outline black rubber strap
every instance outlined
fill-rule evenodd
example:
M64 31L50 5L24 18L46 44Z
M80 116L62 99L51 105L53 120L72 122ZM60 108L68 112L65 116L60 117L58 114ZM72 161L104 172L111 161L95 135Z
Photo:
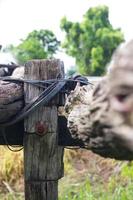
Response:
M65 86L66 82L67 81L58 82L57 80L56 82L52 84L37 97L34 101L23 108L18 115L8 122L2 123L0 123L0 126L5 127L12 125L24 119L25 118L40 106L48 104L48 103L54 96L58 94L61 89Z
M42 80L29 80L19 79L15 79L11 77L1 77L0 80L7 81L15 83L26 83L31 84L35 86L43 88L44 90L40 95L32 100L31 99L31 103L30 103L23 108L12 120L2 123L0 123L0 126L3 127L9 126L14 124L24 119L25 118L35 110L39 107L43 105L47 105L49 101L53 98L62 90L64 93L65 91L65 90L63 91L62 89L64 88L70 91L75 88L77 82L80 82L82 86L83 85L92 84L90 83L89 83L87 79L81 76L78 76L73 78L67 79L58 79ZM48 85L48 87L45 86Z

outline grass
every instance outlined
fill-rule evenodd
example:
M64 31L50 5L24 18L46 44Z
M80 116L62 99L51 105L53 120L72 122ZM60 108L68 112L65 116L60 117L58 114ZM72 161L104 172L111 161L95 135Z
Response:
M89 179L86 179L83 183L77 184L69 184L69 186L60 196L59 200L133 200L133 179L130 177L126 175L127 176L122 176L123 171L125 173L124 169L122 169L122 173L118 176L112 176L109 181L108 184L107 182L105 187L104 184L99 181L92 183L91 182Z
M24 186L23 181L23 151L15 153L8 150L10 149L6 148L8 147L0 146L0 185L0 200L22 200L24 199L23 194L23 190Z
M15 152L15 153L10 151L7 147L0 147L0 164L1 162L0 169L0 181L4 181L10 183L8 184L12 184L21 178L22 178L23 174L23 151L19 152Z
M67 176L60 181L59 190L60 191L59 196L59 200L133 200L133 162L117 162L113 160L107 159L102 159L99 157L90 154L89 159L91 164L95 160L95 165L90 164L93 167L86 170L82 175L81 171L76 170L70 173L69 175L67 171ZM87 165L89 168L89 162L88 165ZM71 159L71 163L72 165L72 161ZM70 155L69 158L70 160Z
M6 194L0 194L0 200L24 200L24 198L23 194L14 194L16 193L12 194L8 193Z
M83 151L79 150L75 151L70 150L65 152L65 177L59 181L59 200L133 200L133 162L116 162L115 160L105 159L88 152L89 151ZM11 152L5 148L1 147L0 150L0 200L24 200L23 185L23 152L15 153Z

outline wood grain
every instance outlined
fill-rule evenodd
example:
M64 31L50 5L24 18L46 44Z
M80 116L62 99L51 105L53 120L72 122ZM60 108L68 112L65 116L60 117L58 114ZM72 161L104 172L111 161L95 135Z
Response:
M58 122L57 108L56 102L55 105L49 106L42 106L30 115L25 121L25 128L26 134L24 140L24 151L25 185L25 200L58 200L58 194L57 190L58 186L58 181L63 175L63 148L58 146L58 139L57 135L58 127L57 120ZM31 61L26 64L25 79L43 80L52 79L57 77L59 74L61 78L64 76L63 67L63 63L57 59L52 60L39 60ZM26 84L25 85L25 100L26 104L28 103L41 92L40 88ZM46 132L41 136L37 135L37 131L36 126L39 123L44 124L48 127Z

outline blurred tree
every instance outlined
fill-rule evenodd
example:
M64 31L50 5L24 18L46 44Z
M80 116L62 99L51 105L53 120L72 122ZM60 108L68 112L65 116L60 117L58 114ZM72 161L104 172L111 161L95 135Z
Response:
M20 64L22 64L29 60L34 59L40 59L51 58L55 54L58 49L60 43L56 38L52 31L46 30L41 30L39 31L35 30L28 34L29 35L25 38L27 39L22 39L20 44L17 46L10 45L10 46L5 49L12 52L11 53L13 54Z
M61 28L66 34L65 40L63 44L62 43L62 47L66 49L66 53L71 56L75 57L79 72L86 75L92 75L99 76L104 74L105 72L105 67L106 65L109 61L113 52L119 44L123 41L124 41L124 37L120 29L114 29L110 23L108 16L109 11L107 6L97 6L99 7L94 7L89 9L85 14L81 23L76 22L76 23L71 22L66 19L66 17L64 17L61 21Z

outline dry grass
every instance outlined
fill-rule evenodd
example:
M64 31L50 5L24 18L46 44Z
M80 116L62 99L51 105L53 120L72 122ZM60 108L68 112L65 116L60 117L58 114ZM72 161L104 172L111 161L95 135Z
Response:
M1 192L5 191L4 192L8 191L9 193L10 187L14 192L14 190L18 192L23 191L23 151L19 152L12 152L6 147L0 146L0 181L0 190ZM7 187L8 184L9 188ZM7 182L7 185L6 184Z
M88 151L82 150L65 150L64 163L65 161L65 177L60 181L59 188L60 200L65 200L68 198L63 198L64 194L68 195L73 196L73 190L75 195L77 195L81 187L84 191L84 187L91 188L91 193L88 193L88 189L86 189L86 195L94 195L93 189L102 187L108 189L109 186L111 191L118 186L117 184L122 182L124 176L119 176L124 165L125 167L123 173L129 174L128 177L133 177L132 173L131 175L132 169L130 171L128 166L127 168L127 162L117 162L114 160L109 159L105 159L92 153ZM23 193L24 186L23 177L23 151L15 153L11 152L6 147L0 146L0 164L1 162L0 169L0 200L24 200ZM124 184L128 183L130 178L125 178ZM76 197L75 200L84 199ZM117 178L111 178L115 175ZM82 197L85 195L82 191ZM70 200L75 199L73 198L69 198ZM84 182L85 184L87 186L84 186Z

